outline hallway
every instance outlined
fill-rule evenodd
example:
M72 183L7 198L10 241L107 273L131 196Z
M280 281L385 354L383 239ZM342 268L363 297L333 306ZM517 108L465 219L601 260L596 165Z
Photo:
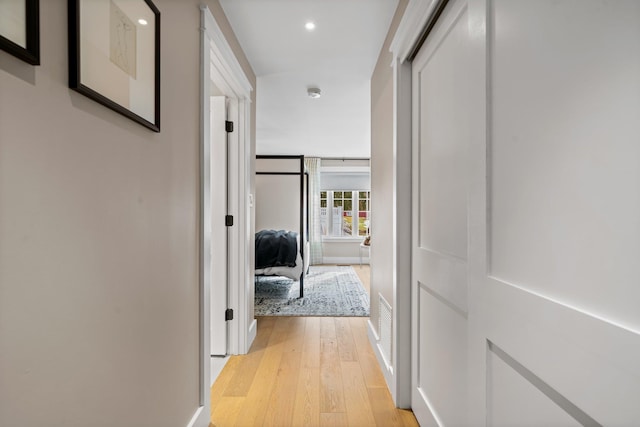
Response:
M325 426L418 426L412 412L395 408L378 363L367 338L367 318L271 317L260 317L258 321L258 334L248 355L232 356L211 389L212 425L217 427L230 426L253 426L257 425L284 426L320 425ZM365 286L369 289L369 267L354 266Z

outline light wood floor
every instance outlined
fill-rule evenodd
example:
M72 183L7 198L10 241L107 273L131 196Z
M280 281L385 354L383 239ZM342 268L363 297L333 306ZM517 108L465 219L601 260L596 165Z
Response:
M211 389L211 426L235 426L419 426L412 412L395 408L374 353L367 338L367 318L325 317L259 317L257 336L248 355L232 356ZM354 266L365 286L369 288L369 266Z

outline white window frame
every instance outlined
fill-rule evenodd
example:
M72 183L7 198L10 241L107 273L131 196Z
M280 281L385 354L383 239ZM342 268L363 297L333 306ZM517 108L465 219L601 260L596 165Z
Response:
M360 241L366 236L361 236L357 234L354 235L353 232L359 230L359 223L353 220L354 218L358 218L359 208L360 192L369 192L369 214L370 216L371 191L367 189L353 189L349 190L320 190L327 193L327 207L328 211L327 216L327 235L322 236L322 241ZM352 225L352 235L338 236L333 235L333 230L336 225L333 222L333 215L332 211L334 202L334 192L352 192L352 204L351 215L353 224ZM340 221L339 228L342 224Z

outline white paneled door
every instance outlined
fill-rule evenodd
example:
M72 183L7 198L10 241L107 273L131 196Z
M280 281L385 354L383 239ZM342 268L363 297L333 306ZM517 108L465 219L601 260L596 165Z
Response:
M640 160L640 2L589 0L450 0L412 64L413 155L412 332L412 407L421 425L554 426L585 425L631 426L640 423Z
M481 76L474 76L468 25L468 5L466 1L458 0L450 3L446 14L440 20L413 64L413 121L414 125L413 168L414 229L413 248L413 344L414 350L412 408L424 425L460 425L466 423L466 412L459 409L467 407L468 309L468 185L470 177L469 158L470 137L478 130L471 128L470 119L475 107L470 95L472 86L482 83Z
M227 146L228 140L225 125L227 118L227 98L223 96L211 96L211 131L212 135L210 152L211 158L211 237L211 330L211 354L217 356L223 356L227 354L227 340L228 326L225 320L225 312L228 306L228 229L225 224L228 202L228 176L227 172L228 160Z

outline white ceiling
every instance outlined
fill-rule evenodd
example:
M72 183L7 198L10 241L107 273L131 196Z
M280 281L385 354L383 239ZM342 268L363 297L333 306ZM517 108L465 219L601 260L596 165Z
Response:
M397 0L219 0L226 15L257 77L257 135L256 148L257 154L289 154L325 157L370 157L370 79L397 4ZM319 99L313 99L307 96L307 87L319 87L323 93ZM304 26L308 20L316 24L315 30L307 31Z

